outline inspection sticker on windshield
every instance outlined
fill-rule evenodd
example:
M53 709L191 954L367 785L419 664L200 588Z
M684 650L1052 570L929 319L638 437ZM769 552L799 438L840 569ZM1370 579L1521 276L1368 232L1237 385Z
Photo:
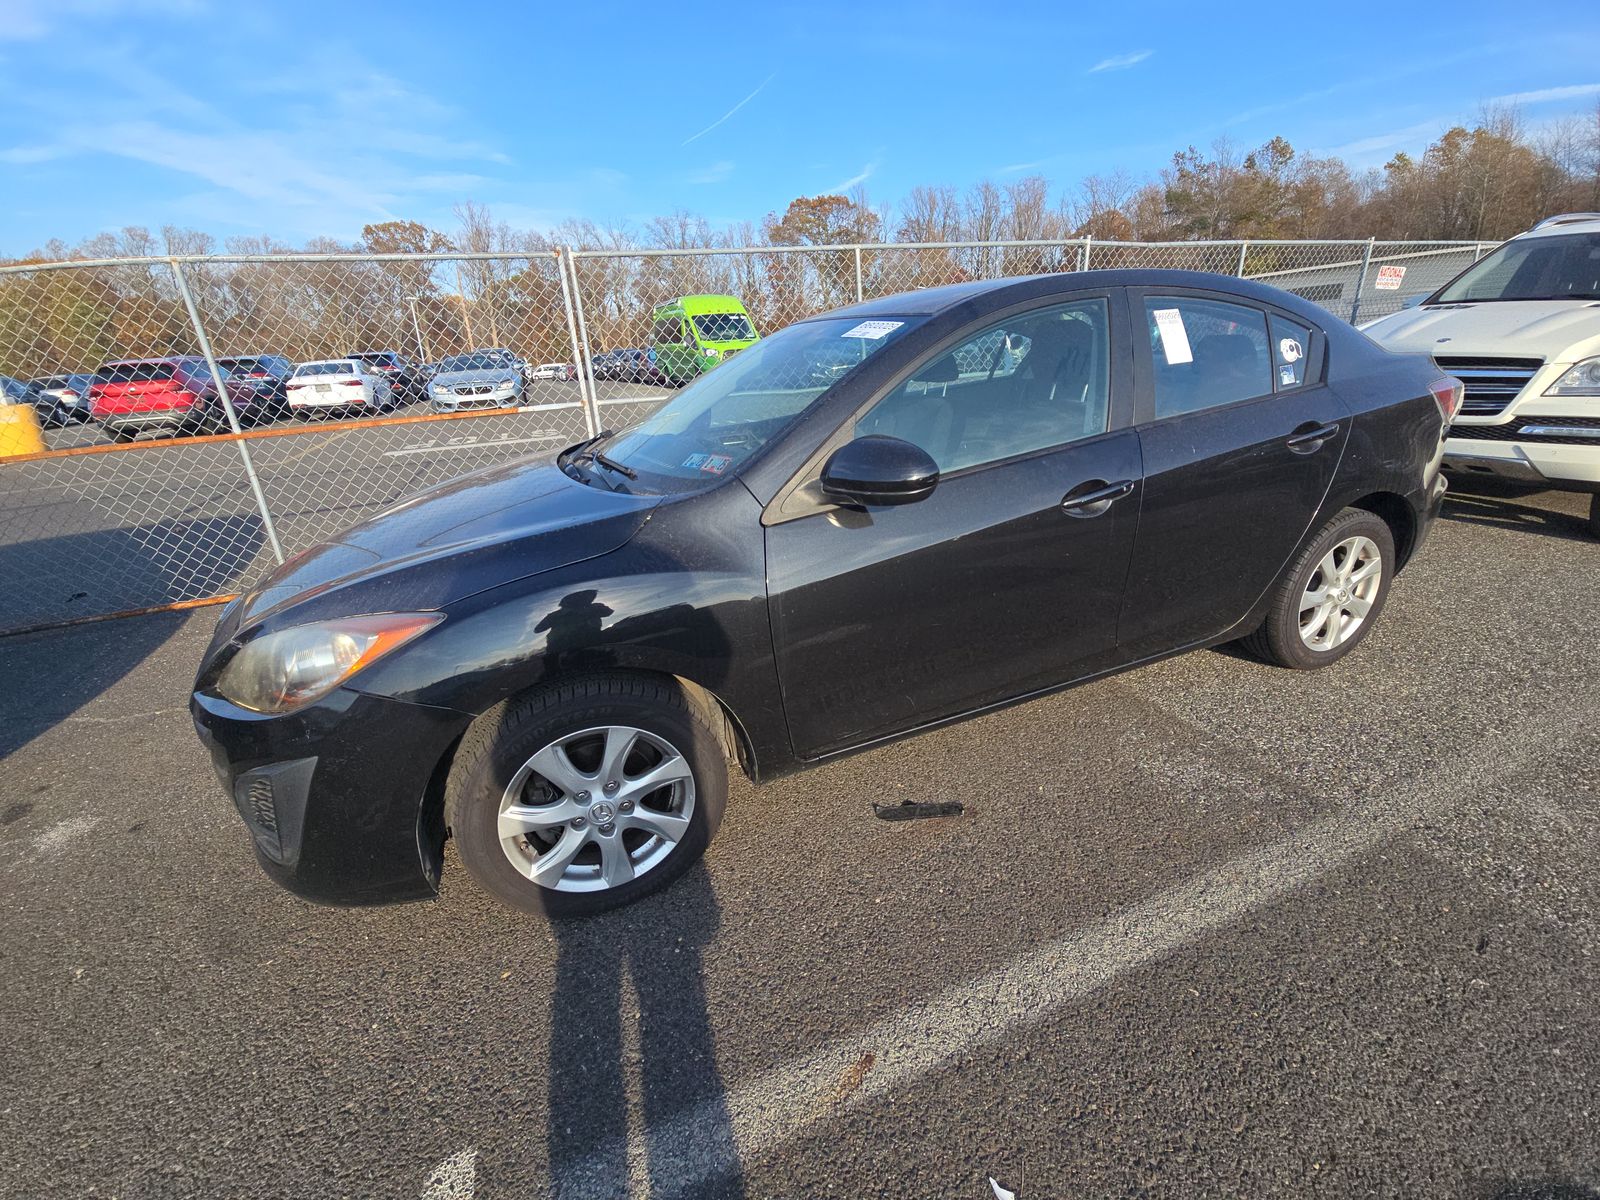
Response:
M1168 365L1189 363L1194 360L1180 310L1170 307L1169 309L1156 309L1153 313L1165 359Z
M1407 268L1400 265L1384 265L1379 268L1374 286L1378 290L1399 290Z
M905 323L901 321L875 320L867 320L859 323L840 336L846 338L880 339Z
M695 469L705 472L719 475L723 474L732 461L732 457L723 455L712 455L697 453L689 456L682 464L684 468Z

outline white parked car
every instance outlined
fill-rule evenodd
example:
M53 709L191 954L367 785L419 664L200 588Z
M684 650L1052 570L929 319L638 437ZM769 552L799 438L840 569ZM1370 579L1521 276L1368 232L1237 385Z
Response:
M289 408L296 411L325 410L368 410L382 412L396 407L396 395L390 380L360 360L346 358L302 363L296 367L286 386Z
M1446 441L1444 467L1459 474L1488 474L1538 486L1591 494L1589 530L1600 537L1600 212L1555 216L1505 243L1416 306L1361 326L1367 334L1389 350L1430 354L1440 367L1463 381L1466 395Z
M529 377L534 380L554 380L567 381L576 379L576 372L571 364L563 363L544 363L533 367Z

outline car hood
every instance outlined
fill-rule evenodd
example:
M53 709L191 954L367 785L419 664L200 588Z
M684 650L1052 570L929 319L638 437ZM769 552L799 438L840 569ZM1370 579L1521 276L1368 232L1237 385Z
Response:
M1463 303L1414 308L1385 317L1364 329L1369 336L1389 350L1452 356L1537 357L1551 363L1567 363L1600 353L1600 302L1584 300L1554 300Z
M280 625L361 613L439 609L474 593L616 550L637 532L661 498L614 492L571 479L549 457L515 462L470 474L406 500L326 542L291 557L228 615L228 637L240 627L265 622Z
M495 368L445 372L441 372L432 377L431 383L451 387L464 384L496 383L501 380L515 380L519 374L518 368L510 366Z

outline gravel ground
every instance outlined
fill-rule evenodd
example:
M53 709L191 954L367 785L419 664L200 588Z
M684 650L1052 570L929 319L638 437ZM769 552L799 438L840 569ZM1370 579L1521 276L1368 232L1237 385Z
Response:
M756 788L740 784L704 866L640 906L559 928L496 909L451 858L438 902L378 910L315 909L265 880L188 724L185 690L215 614L148 617L0 640L0 1023L0 1196L707 1196L990 1197L989 1176L1022 1197L1132 1195L1600 1196L1600 755L1600 643L1592 634L1600 546L1581 535L1584 498L1549 494L1508 500L1456 497L1362 651L1326 673L1296 675L1219 652L1193 654ZM885 824L869 806L908 797L963 800L960 818Z

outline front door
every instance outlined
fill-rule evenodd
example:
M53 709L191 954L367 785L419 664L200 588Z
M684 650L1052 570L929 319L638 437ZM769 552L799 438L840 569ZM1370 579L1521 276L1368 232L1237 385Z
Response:
M829 509L767 528L768 596L784 703L797 753L809 759L1049 686L1108 663L1114 654L1117 616L1138 518L1140 480L1139 443L1117 401L1131 382L1126 353L1113 355L1112 296L1098 295L1020 313L936 352L854 423L854 436L891 435L918 444L940 464L941 479L930 497L914 504L865 510Z
M1141 407L1139 431L1145 475L1144 502L1119 635L1123 658L1135 660L1216 637L1243 618L1278 577L1304 538L1333 480L1352 422L1346 407L1321 379L1322 335L1290 316L1200 292L1133 292L1129 302L1139 326L1135 336Z

